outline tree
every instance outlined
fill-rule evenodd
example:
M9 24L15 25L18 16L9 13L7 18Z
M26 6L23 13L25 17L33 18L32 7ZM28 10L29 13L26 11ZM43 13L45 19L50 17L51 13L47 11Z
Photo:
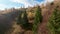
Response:
M59 11L56 7L54 11L53 12L53 13L49 19L48 24L49 25L47 25L50 32L49 34L60 34L60 9Z
M28 30L32 30L32 24L29 23L27 16L26 10L25 10L23 11L22 11L18 17L17 24L19 24L22 28L23 29L24 29L23 33Z
M24 29L28 29L28 24L29 26L28 22L29 24L28 20L26 10L22 11L18 17L17 24L22 25L20 26Z
M22 24L22 19L21 21L22 17L21 19L22 12L20 12L19 16L18 14L17 23L18 25Z
M22 21L23 19L22 24L23 22L22 28L26 30L28 30L30 25L29 24L26 11L24 12L23 13Z
M38 24L42 22L42 19L41 10L40 6L37 6L35 13L34 23L33 24L33 29L32 27L33 34L37 34L37 32Z

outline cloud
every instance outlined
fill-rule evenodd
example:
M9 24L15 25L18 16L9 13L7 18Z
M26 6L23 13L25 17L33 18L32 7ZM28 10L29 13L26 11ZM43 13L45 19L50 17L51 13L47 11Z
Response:
M5 8L8 9L13 7L18 8L20 7L16 6L12 6L4 4L0 4L0 10L4 10Z
M32 6L34 6L36 4L41 3L34 0L10 0L10 1L18 3L20 3L24 4L25 7Z
M0 4L0 9L3 10L5 10L3 9L7 7L8 6L4 4Z
M25 7L31 6L32 7L37 4L41 5L42 4L44 3L45 4L48 2L46 1L51 2L54 0L45 0L41 1L33 0L10 0L10 1L18 3L22 3Z
M25 7L29 7L28 6L32 7L37 4L41 5L42 4L46 4L48 2L46 1L51 2L55 0L44 0L42 1L38 0L40 1L34 0L8 0L13 3L17 3L20 4L19 6L15 5L14 5L2 4L0 2L0 9L4 10L6 8L13 8L11 7L20 8L21 6ZM20 5L22 4L24 5Z
M9 9L7 8L11 8L13 7L5 4L0 4L0 10ZM14 5L14 7L15 7L15 6Z
M13 2L25 4L23 5L27 7L28 5L31 6L31 4L26 0L10 0Z

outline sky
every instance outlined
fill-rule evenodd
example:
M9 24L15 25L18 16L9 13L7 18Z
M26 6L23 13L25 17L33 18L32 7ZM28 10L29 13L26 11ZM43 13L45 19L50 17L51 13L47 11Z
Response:
M49 2L55 1L53 0L0 0L0 10L4 10L6 8L14 8L12 7L16 8L25 7L25 8L29 6L32 7L37 4L41 5L41 4L45 3L44 4L48 1Z

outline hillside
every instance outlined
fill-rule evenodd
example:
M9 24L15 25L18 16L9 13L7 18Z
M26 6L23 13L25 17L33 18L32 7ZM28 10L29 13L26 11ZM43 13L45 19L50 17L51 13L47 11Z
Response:
M30 8L25 8L15 9L15 8L4 10L0 12L0 27L1 25L0 32L2 34L4 34L3 32L5 32L5 34L20 34L24 34L22 33L27 34L32 34L32 31L26 31L25 33L23 31L25 31L20 27L21 26L16 24L16 19L20 13L26 9L28 15L28 19L32 18L33 16L34 18L35 13L32 11L34 11L36 7L28 7ZM44 6L40 6L42 10L42 17L43 15L42 23L40 24L38 24L38 34L48 34L48 32L49 32L47 27L46 26L50 16L51 16L55 8L58 7L59 10L60 8L60 0L55 0L55 1L51 3L47 3L46 6L42 5ZM29 20L30 23L33 23L33 20ZM6 30L8 32L3 31Z
M52 13L52 14L54 9L58 6L59 6L58 9L60 9L60 3L59 3L60 1L59 0L57 0L53 2L52 6L51 3L46 5L45 9L44 8L42 10L44 10L42 11L43 12L42 14L43 14L43 20L41 25L39 25L39 31L38 32L39 34L48 34L48 28L46 28L46 27L49 17L51 16ZM47 9L46 9L47 8ZM44 12L43 11L44 11Z

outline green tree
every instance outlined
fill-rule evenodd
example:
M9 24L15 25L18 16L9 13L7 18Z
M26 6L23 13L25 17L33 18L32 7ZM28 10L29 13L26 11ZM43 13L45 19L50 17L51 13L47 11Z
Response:
M17 20L17 24L22 25L20 26L24 29L28 29L28 22L29 24L28 20L26 10L22 11L19 15Z
M17 23L18 25L22 24L22 18L21 17L22 13L21 11L17 18Z
M47 25L50 32L49 34L60 34L60 9L59 11L56 7L54 11L53 12L53 13L49 19L48 24Z
M29 24L26 11L24 13L23 11L22 23L23 23L22 28L26 30L30 29L29 28Z
M23 11L22 11L18 17L17 24L19 24L22 28L23 30L24 28L23 34L24 34L24 32L28 30L32 30L32 24L29 23L27 16L26 10L25 10Z
M42 19L41 10L40 6L37 6L35 13L34 23L33 24L33 29L32 27L33 34L37 34L38 24L42 22Z

